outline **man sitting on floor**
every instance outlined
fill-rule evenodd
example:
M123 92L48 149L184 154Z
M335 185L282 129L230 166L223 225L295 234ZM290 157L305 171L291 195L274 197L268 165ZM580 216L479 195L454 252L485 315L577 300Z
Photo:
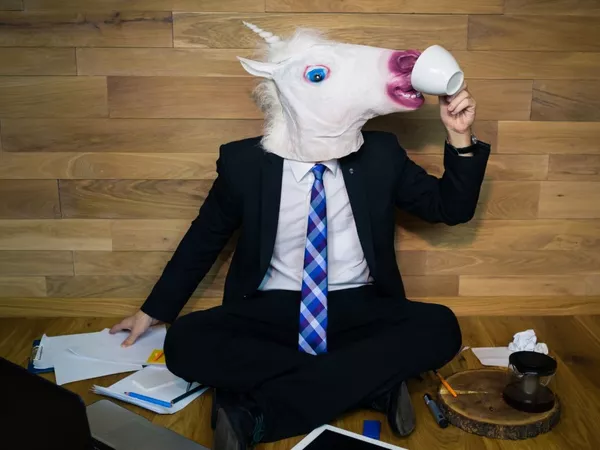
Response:
M440 178L429 175L409 158L392 133L361 131L371 117L420 108L425 99L411 87L410 75L419 53L330 42L311 30L299 30L287 41L247 23L267 44L266 62L240 59L246 71L263 79L256 93L266 117L264 136L222 145L217 163L217 177L199 213L140 311L112 328L132 330L124 345L131 345L147 328L160 321L171 323L164 346L167 368L182 378L214 387L213 421L216 450L244 450L258 442L273 441L306 433L352 409L367 407L385 412L392 430L402 437L414 430L414 414L404 380L444 365L456 355L461 345L461 332L454 313L444 306L407 300L396 260L394 244L396 207L428 221L455 225L473 218L491 147L471 135L476 103L465 87L452 97L440 97L440 114L448 136L444 151L445 174ZM240 237L227 275L222 306L176 318L236 229Z

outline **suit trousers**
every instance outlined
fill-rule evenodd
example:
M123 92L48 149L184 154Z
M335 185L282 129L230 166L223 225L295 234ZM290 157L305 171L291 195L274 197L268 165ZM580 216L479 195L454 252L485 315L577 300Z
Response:
M293 291L261 291L239 303L191 313L177 319L167 332L165 354L167 367L175 374L189 381L195 381L219 389L251 395L264 413L265 430L264 441L268 442L307 433L318 426L328 423L347 411L353 410L402 381L445 365L458 353L461 345L460 327L453 312L445 306L377 296L376 288L372 286L330 292L328 296L328 353L315 356L300 352L298 348L300 293Z

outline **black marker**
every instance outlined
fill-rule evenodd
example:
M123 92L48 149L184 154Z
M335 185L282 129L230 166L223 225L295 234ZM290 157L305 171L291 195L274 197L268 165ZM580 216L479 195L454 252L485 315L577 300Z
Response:
M448 427L449 423L440 410L436 402L432 399L430 395L426 393L424 396L424 400L426 404L431 412L437 424L442 428Z

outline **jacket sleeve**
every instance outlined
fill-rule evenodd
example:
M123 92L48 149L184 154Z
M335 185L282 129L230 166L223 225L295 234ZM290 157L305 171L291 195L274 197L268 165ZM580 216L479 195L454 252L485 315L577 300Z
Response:
M474 155L470 157L459 156L453 148L446 143L444 151L444 175L440 178L430 175L421 167L411 160L404 149L400 147L394 136L394 144L397 148L396 155L396 172L398 177L396 187L396 206L428 222L435 223L441 222L450 225L468 222L474 215L490 152L490 145L480 142L474 146Z
M147 314L156 319L167 322L174 321L195 290L212 266L235 230L241 225L241 205L228 180L221 146L221 155L217 162L217 176L202 207L178 246L171 259L167 264L162 274L141 309Z

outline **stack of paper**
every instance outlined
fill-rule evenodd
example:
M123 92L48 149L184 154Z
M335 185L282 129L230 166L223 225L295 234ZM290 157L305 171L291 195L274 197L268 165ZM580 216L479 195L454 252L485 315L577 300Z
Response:
M143 365L164 363L164 358L158 358L148 361L157 348L162 353L166 330L164 326L160 326L147 331L132 347L122 348L121 344L127 336L128 332L121 332L111 335L107 329L94 333L89 333L51 337L43 335L33 364L36 369L54 368L56 379L56 383L60 385L81 380L119 373L141 370Z
M172 414L180 411L205 392L209 388L203 388L174 404L170 407L162 406L157 404L132 397L126 393L131 392L147 396L160 401L169 403L173 400L186 392L189 384L184 380L174 375L165 368L157 366L147 366L146 368L131 375L108 387L96 386L93 387L93 392L110 397L142 407L160 414ZM191 387L191 389L198 387L198 383L194 383Z

